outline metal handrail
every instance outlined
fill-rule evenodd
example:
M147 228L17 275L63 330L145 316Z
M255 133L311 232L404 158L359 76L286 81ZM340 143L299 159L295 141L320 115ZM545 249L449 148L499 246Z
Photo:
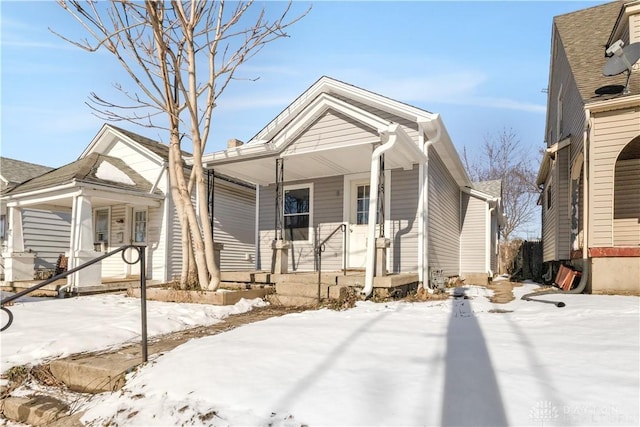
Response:
M318 301L320 301L321 297L321 275L322 269L321 264L322 254L325 250L325 245L338 231L342 231L343 235L343 275L346 275L346 231L347 225L343 223L337 227L321 242L316 246L315 251L317 255L318 261L318 283L317 287Z
M147 362L148 358L147 343L147 323L146 300L146 255L145 253L146 245L136 245L130 244L118 248L78 266L67 271L54 276L40 283L22 291L1 300L0 303L0 310L4 311L9 317L7 324L0 329L1 332L9 328L13 322L13 314L5 305L41 288L57 280L62 279L76 272L101 261L121 251L123 261L129 265L133 265L140 262L140 284L141 316L142 354L143 362ZM136 250L138 254L138 258L130 261L125 258L125 251L130 248Z

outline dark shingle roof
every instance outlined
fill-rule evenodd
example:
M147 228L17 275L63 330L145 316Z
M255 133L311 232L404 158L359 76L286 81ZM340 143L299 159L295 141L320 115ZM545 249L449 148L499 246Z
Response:
M54 169L50 167L27 162L3 157L0 157L0 174L7 182L9 186L17 184L47 172Z
M502 197L502 185L501 180L491 180L489 181L482 181L473 183L473 188L486 194L496 198Z
M121 159L96 153L92 154L59 168L50 171L3 191L3 195L13 195L41 189L50 188L70 183L74 181L82 183L92 183L107 187L124 189L148 194L153 185L131 168ZM156 189L155 194L163 194ZM102 172L97 172L102 165Z
M595 95L595 90L601 87L609 85L624 85L626 80L626 72L615 76L607 77L603 75L603 68L608 59L605 55L606 46L624 2L623 0L609 3L554 17L554 24L557 29L559 36L581 96L584 102L594 101L603 99L603 96ZM640 93L640 73L632 73L629 86L632 95Z

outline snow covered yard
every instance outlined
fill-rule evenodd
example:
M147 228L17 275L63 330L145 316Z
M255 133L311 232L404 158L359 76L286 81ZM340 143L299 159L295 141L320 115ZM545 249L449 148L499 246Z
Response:
M429 302L358 303L356 308L344 311L319 310L293 314L255 323L217 335L193 340L154 360L130 375L122 392L97 396L85 403L83 422L101 425L111 422L117 425L268 425L278 426L321 425L638 425L640 392L640 309L638 297L575 295L545 297L564 300L566 307L522 301L518 297L536 287L532 283L515 289L517 299L507 304L493 304L487 300L488 290L476 287L465 288L467 297ZM66 334L59 346L73 347L73 341L95 340L96 330L82 331L94 313L79 307L56 314L38 310ZM206 320L207 316L186 320L194 309L184 304L174 304L172 310L150 304L150 329L170 320L186 325ZM8 335L2 335L2 360L12 358ZM136 333L138 319L129 325L132 340ZM29 330L21 329L20 341L31 335ZM29 321L25 315L12 328ZM99 315L108 321L109 309ZM20 305L13 308L17 318Z

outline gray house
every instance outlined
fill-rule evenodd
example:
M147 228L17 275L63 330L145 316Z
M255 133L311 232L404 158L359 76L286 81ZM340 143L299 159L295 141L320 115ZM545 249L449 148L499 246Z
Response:
M51 209L65 214L67 219L65 226L48 222L43 225L43 236L55 236L63 247L57 247L55 255L66 254L70 268L95 258L103 253L131 243L147 246L147 278L156 282L168 282L179 276L181 268L181 232L176 211L169 193L170 187L167 168L168 146L112 125L104 125L77 160L60 168L48 171L23 183L5 189L0 198L8 210L7 248L3 255L6 267L6 280L10 282L32 280L35 267L33 257L28 255L36 249L31 247L26 226L27 212L33 209ZM220 176L209 175L210 192L214 195L216 219L206 218L214 223L214 239L225 246L221 254L221 269L226 270L247 270L253 268L255 245L253 229L247 226L255 221L255 190L252 186ZM131 279L140 276L139 264L129 265L117 255L70 276L66 287L75 290L89 289L108 281Z
M351 269L364 271L364 294L370 294L375 276L397 273L415 273L418 282L427 285L431 276L480 275L484 283L495 271L495 257L497 253L498 219L502 217L500 194L471 183L440 116L328 77L322 77L268 124L246 144L232 140L227 150L205 155L203 161L207 169L256 184L257 212L255 230L257 245L256 269L281 273L317 270L315 251L318 245L330 236L323 246L322 269L327 270ZM346 226L346 233L334 232Z
M48 209L31 209L25 208L22 213L22 222L23 236L26 247L31 250L30 256L34 258L34 266L36 270L45 270L54 268L59 254L69 247L69 233L71 218L69 213ZM0 157L0 191L13 187L51 170L51 167L45 166L8 158ZM5 201L0 201L0 244L2 248L2 252L6 252L9 219ZM0 257L0 276L4 277L4 259Z

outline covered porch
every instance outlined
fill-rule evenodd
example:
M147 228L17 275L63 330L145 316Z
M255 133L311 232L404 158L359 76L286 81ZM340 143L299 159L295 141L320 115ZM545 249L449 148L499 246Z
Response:
M204 168L257 185L255 237L257 244L256 269L274 274L303 273L347 270L362 275L362 293L368 296L372 293L375 281L391 274L413 274L418 285L428 281L429 263L428 231L429 167L429 150L435 150L457 182L465 184L468 180L439 116L328 78L322 78L246 144L231 139L226 150L203 156Z
M111 250L127 244L149 245L148 232L153 220L151 212L162 208L164 196L143 178L129 168L119 159L102 155L92 154L87 157L17 186L4 193L3 198L8 210L9 226L6 251L2 253L5 263L5 280L2 286L7 290L25 288L37 278L34 264L35 252L25 244L22 215L23 209L40 209L70 213L70 223L67 230L49 229L49 233L62 241L68 242L68 249L60 255L66 259L66 269L74 268ZM76 292L94 292L126 287L129 282L135 282L141 274L139 264L129 264L117 255L70 275L64 282L51 284L48 290ZM129 260L137 255L127 254ZM38 275L44 278L42 272Z

